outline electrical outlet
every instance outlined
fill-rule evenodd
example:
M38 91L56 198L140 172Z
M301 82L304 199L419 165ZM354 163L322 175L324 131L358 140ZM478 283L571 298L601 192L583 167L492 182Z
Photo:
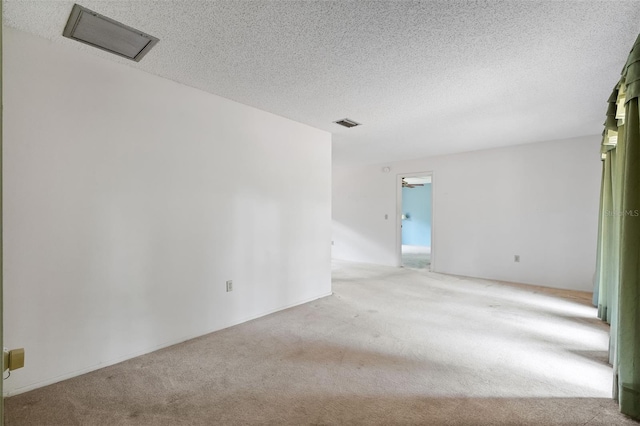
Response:
M233 291L233 282L232 280L228 280L227 282L226 280L226 291L229 292Z
M514 262L520 262L520 255L514 255Z
M25 352L24 348L20 348L11 350L4 348L3 353L4 370L10 370L10 371L24 367L25 357Z

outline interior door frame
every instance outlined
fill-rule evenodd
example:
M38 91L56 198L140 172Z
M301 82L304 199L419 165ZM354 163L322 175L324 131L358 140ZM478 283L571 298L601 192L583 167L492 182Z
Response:
M396 264L398 267L402 267L402 179L408 177L431 177L431 250L429 271L436 271L435 267L436 263L435 248L436 244L435 231L435 211L434 207L435 203L435 175L433 171L426 171L422 172L400 173L396 174Z

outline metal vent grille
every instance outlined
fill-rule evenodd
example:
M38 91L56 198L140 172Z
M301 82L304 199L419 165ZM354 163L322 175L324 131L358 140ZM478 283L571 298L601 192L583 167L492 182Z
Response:
M92 46L126 58L138 62L160 39L149 35L92 11L75 3L71 12L69 19L63 32L63 36L67 37Z
M361 124L347 118L333 122L335 123L345 127L350 128L355 127L361 125Z

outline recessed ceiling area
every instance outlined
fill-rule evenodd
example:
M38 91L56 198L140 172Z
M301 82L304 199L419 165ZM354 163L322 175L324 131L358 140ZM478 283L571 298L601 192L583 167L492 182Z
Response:
M640 3L633 1L496 1L488 2L352 1L133 1L87 0L80 5L153 35L162 40L139 64L67 39L62 34L74 1L4 1L4 24L86 52L295 120L332 133L334 165L369 164L601 133L607 99L640 28ZM366 125L352 130L333 124L338 117L354 117Z

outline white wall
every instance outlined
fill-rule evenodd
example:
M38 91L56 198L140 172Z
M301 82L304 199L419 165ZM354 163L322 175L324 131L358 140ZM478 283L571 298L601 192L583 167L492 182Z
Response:
M15 394L300 303L330 294L331 176L331 134L215 96L10 29L5 29L4 52L4 243L5 347L26 347L26 366L5 382L5 394ZM234 279L234 292L225 293L225 280Z
M438 272L563 288L591 291L595 263L599 192L601 169L599 150L600 136L593 136L428 158L420 160L353 168L335 168L333 172L333 258L388 265L398 265L398 214L396 202L400 176L415 172L433 171L433 269ZM521 255L521 263L514 263L515 254ZM385 165L392 169L389 173L382 172Z

